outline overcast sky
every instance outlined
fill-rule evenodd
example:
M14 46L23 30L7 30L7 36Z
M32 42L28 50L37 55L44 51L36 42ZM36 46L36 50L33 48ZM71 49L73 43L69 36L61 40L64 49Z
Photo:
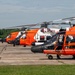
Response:
M46 21L54 20L62 18L71 17L75 16L75 0L0 0L0 28L7 27L15 26L19 25L28 24L32 24L41 22Z

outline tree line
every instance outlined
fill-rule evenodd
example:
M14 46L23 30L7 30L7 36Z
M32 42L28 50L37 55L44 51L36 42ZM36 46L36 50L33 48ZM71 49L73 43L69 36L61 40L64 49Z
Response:
M0 38L5 38L8 34L12 33L10 32L21 31L18 29L0 29Z

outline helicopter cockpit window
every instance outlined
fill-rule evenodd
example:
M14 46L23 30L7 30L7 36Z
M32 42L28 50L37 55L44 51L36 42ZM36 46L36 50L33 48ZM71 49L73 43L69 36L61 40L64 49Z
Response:
M5 38L11 38L11 35L9 35Z
M71 48L69 49L75 48L75 35L68 35L66 38L66 39L67 48Z
M21 33L20 31L16 37L17 39L21 34Z
M68 35L66 38L66 43L73 42L71 41L75 38L71 35Z
M26 35L24 34L20 37L23 39L27 38L26 37Z

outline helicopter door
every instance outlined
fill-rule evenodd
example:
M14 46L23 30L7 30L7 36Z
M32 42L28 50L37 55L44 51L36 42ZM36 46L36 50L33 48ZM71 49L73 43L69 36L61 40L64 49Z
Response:
M65 50L65 54L70 55L75 55L75 35L69 35L66 37Z

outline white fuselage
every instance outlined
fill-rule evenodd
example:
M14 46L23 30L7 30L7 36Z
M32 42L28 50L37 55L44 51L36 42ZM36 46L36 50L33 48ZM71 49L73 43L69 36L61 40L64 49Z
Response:
M49 31L49 29L47 28L42 28L44 29L39 29L35 36L34 35L34 40L35 38L36 42L40 41L40 37L43 36L44 36L44 41L48 40L47 39L47 36L53 37L51 36L56 32ZM43 31L42 32L42 30L43 30Z

